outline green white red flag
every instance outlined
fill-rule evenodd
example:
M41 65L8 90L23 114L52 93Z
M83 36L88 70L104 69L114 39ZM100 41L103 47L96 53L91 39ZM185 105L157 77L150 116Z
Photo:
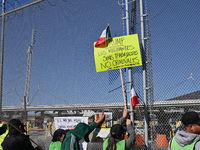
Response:
M131 86L131 94L130 92L131 100L132 108L134 109L137 104L139 104L139 101L137 96L133 87L133 83Z
M97 42L96 41L95 47L101 47L106 46L106 40L110 39L111 37L111 35L110 30L108 25L103 31L100 37Z

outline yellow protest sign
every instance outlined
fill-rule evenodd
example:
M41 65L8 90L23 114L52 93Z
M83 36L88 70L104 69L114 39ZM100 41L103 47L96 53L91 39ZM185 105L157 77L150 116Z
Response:
M108 46L104 47L97 48L94 45L94 56L96 68L96 72L100 72L110 70L122 68L132 67L137 66L141 66L142 64L140 49L139 43L138 36L137 34L132 34L132 35L117 37L111 39L107 41L107 45ZM95 45L96 41L94 44Z

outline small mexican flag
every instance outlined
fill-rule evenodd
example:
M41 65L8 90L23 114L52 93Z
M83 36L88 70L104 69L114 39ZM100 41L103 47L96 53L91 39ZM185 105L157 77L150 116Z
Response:
M111 35L110 30L108 25L103 31L100 37L97 42L96 41L95 47L101 47L106 46L106 40L110 39L111 37Z
M134 109L137 104L139 104L139 101L137 96L134 90L133 85L132 83L131 88L131 94L130 92L131 100L132 108Z

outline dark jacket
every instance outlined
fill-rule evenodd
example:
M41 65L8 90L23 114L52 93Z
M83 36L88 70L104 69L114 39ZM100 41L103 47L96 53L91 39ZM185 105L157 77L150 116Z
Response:
M29 139L29 136L19 133L17 130L10 130L10 131L4 140L2 144L3 150L38 150L38 148L34 148L31 143Z
M8 125L4 124L0 127L0 135L4 134L6 132L7 126Z
M86 135L93 131L94 129L98 127L98 124L95 122L90 125L90 126L84 123L79 123L74 129L67 132L64 138L62 143L61 150L77 150L81 149L79 147L79 140L80 140Z

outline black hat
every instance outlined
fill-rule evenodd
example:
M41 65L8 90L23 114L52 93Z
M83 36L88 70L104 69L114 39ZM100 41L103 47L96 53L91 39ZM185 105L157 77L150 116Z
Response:
M116 124L112 126L110 132L111 135L115 138L120 138L120 137L124 132L125 134L125 130L122 125L118 124Z
M20 120L18 119L12 119L9 121L10 127L10 129L14 129L13 125L14 126L17 128L20 128L18 127L22 125L22 124Z
M200 125L200 119L198 113L193 111L189 111L191 112L186 112L182 117L181 119L182 123L186 126L190 124L196 124Z

